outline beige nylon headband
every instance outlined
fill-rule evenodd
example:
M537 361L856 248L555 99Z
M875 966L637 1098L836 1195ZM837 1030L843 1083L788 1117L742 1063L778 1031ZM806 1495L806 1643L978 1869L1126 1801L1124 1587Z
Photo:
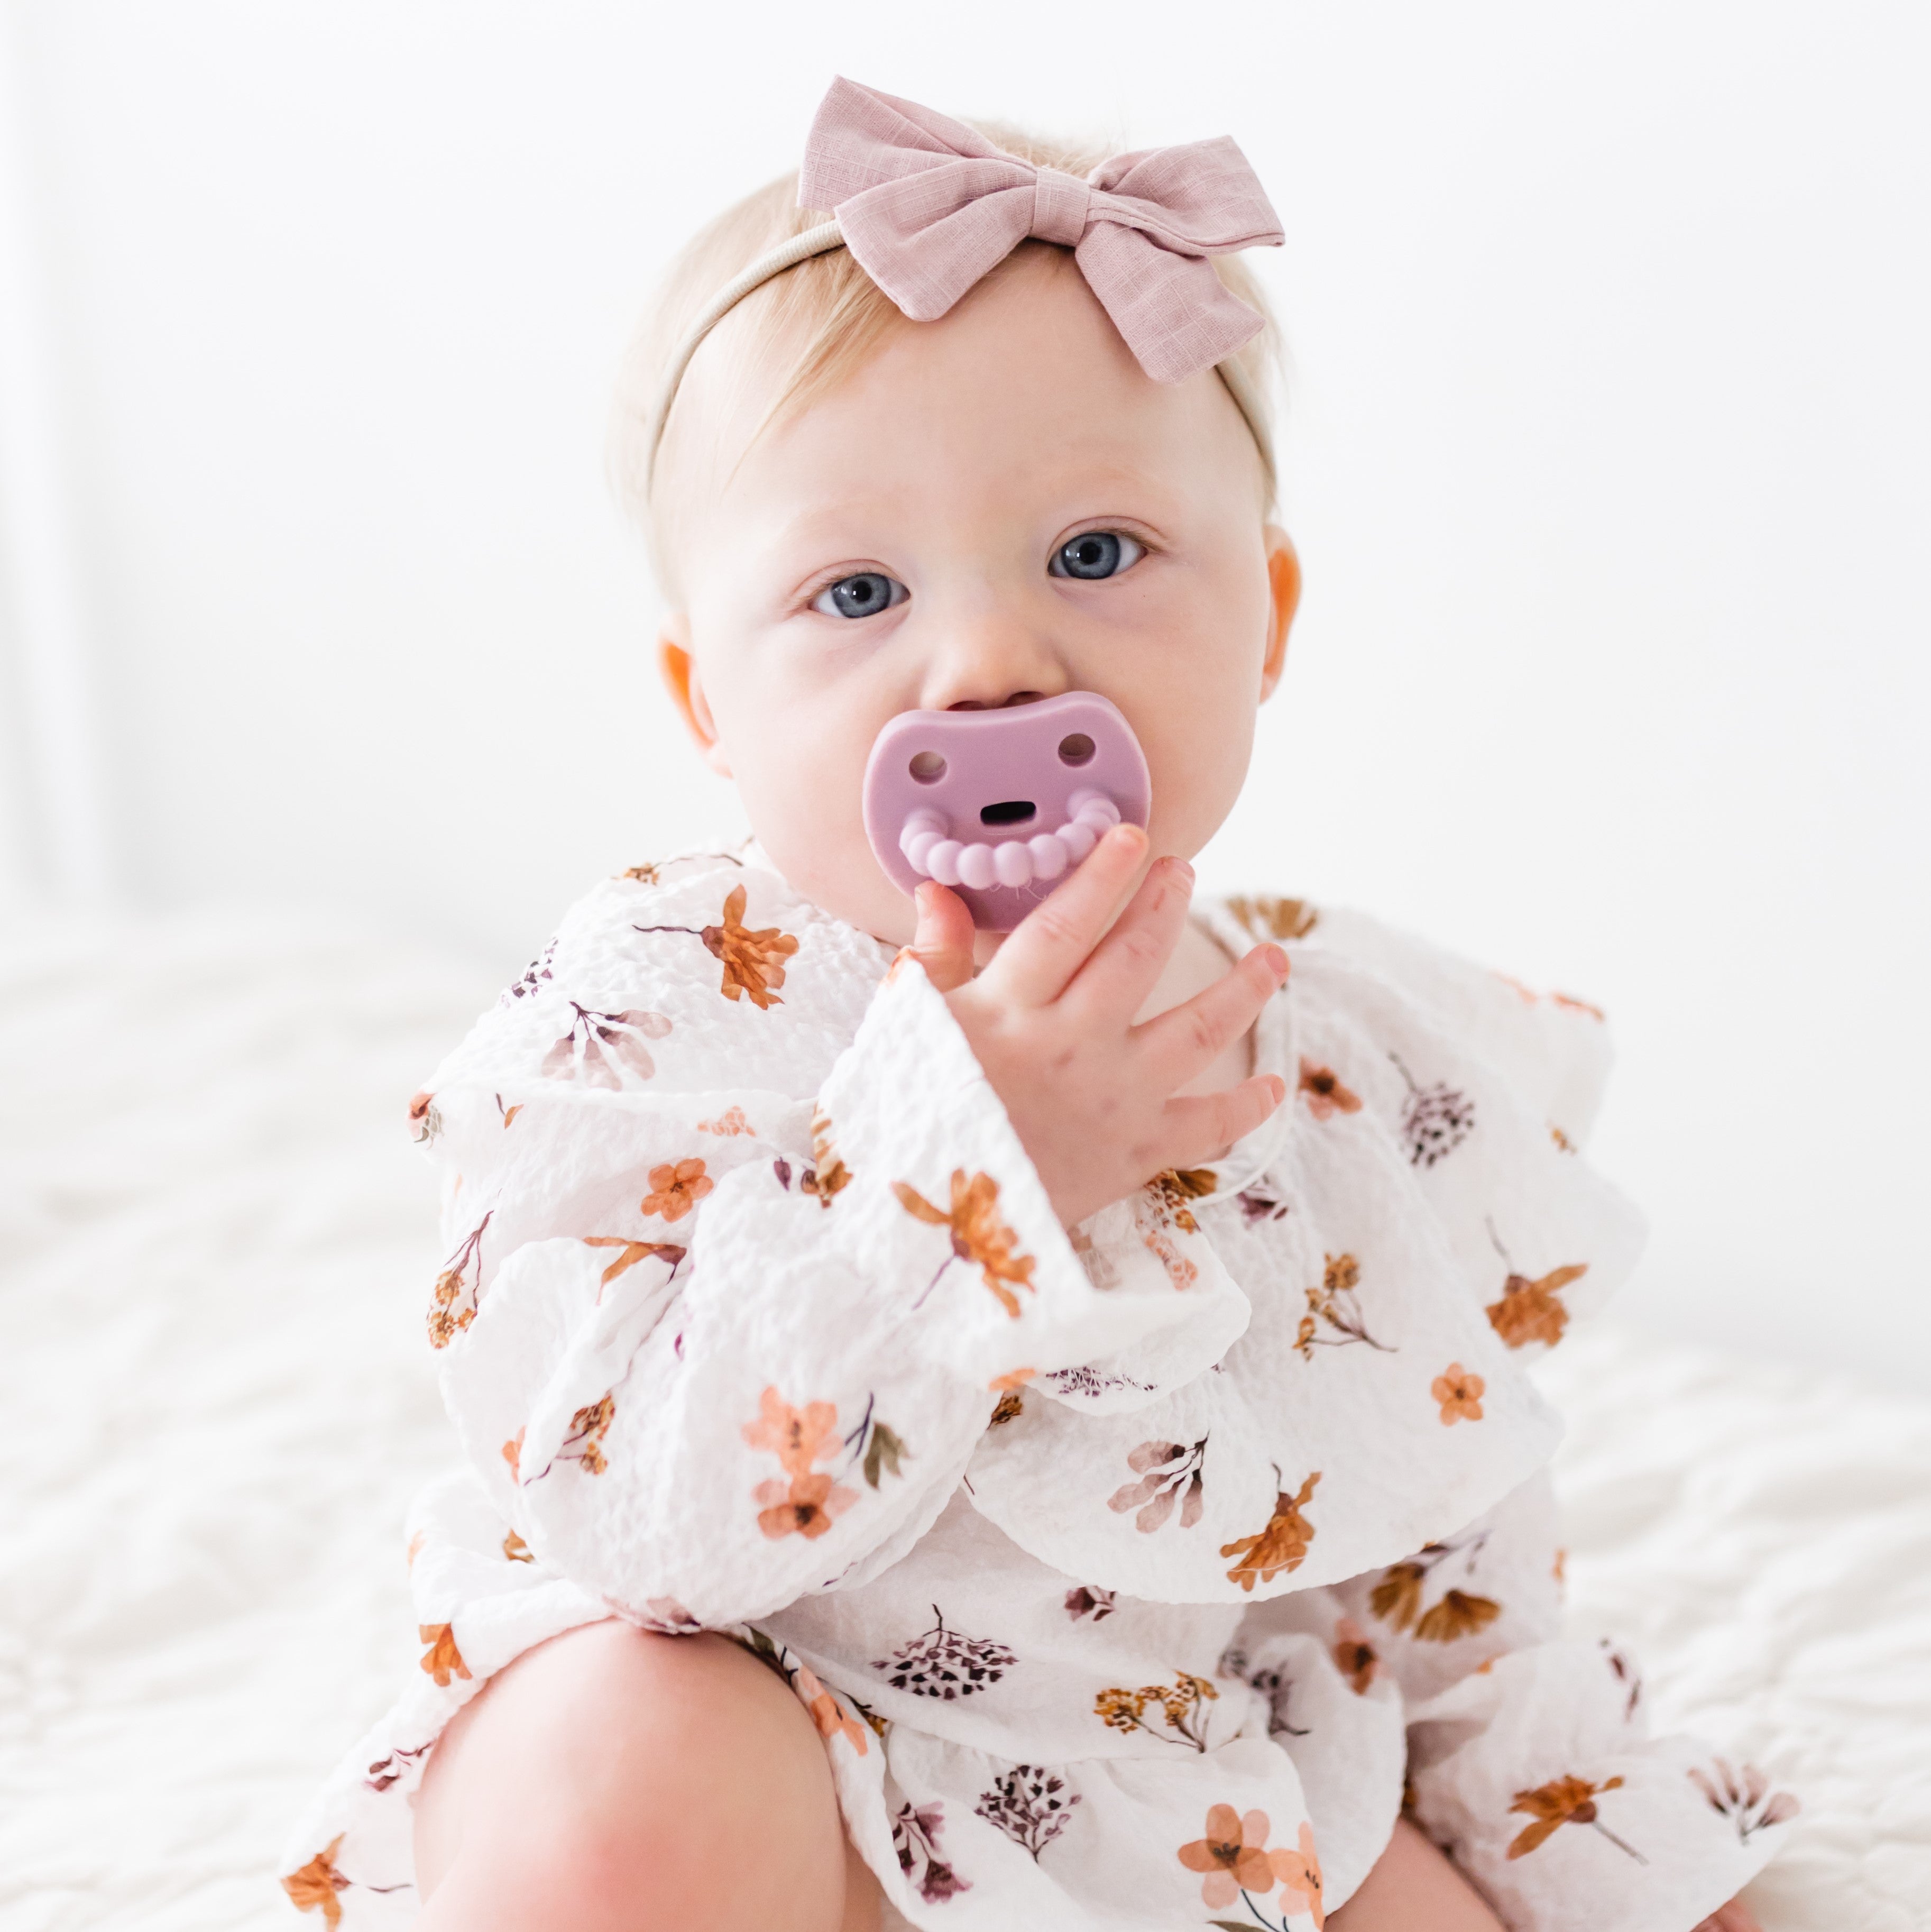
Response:
M757 260L717 293L677 344L665 370L658 402L649 420L646 443L646 494L652 488L655 460L670 411L691 360L709 332L739 302L764 283L808 258L845 245L839 224L835 218L802 232ZM1248 376L1236 361L1227 360L1213 365L1254 436L1270 478L1273 472L1273 453L1261 399Z

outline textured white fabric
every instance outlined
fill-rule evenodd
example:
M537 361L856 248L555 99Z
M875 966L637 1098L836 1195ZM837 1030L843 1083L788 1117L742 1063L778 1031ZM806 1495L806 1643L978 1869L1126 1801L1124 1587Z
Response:
M0 1918L7 1927L243 1928L291 1922L264 1876L271 1840L316 1761L376 1702L406 1641L396 1524L403 1496L442 1456L444 1436L395 1300L424 1259L406 1151L370 1134L372 1114L472 998L460 976L331 938L208 928L43 937L4 959L6 1302L0 1478L19 1504L9 1580L0 1758ZM1567 1342L1550 1366L1573 1430L1558 1469L1568 1502L1573 1632L1618 1627L1639 1637L1654 1670L1650 1696L1668 1724L1690 1720L1733 1756L1753 1754L1807 1800L1792 1848L1751 1889L1772 1932L1902 1932L1931 1890L1931 1787L1921 1745L1931 1712L1925 1578L1931 1569L1931 1420L1921 1411L1782 1372L1705 1362L1647 1342L1588 1335Z
M802 902L754 856L697 855L609 881L567 916L553 944L432 1078L411 1113L448 1178L445 1268L428 1320L471 1473L425 1496L412 1524L421 1672L322 1796L286 1863L292 1897L374 1925L409 1909L409 1796L448 1715L529 1644L605 1613L664 1630L727 1628L763 1649L819 1718L854 1842L913 1924L1011 1928L1318 1921L1366 1875L1403 1802L1402 1718L1412 1728L1410 1802L1519 1928L1687 1928L1741 1886L1774 1845L1792 1801L1751 1787L1726 1814L1699 1784L1721 1775L1688 1740L1650 1744L1620 1656L1558 1644L1554 1523L1540 1475L1558 1432L1521 1364L1626 1272L1640 1239L1634 1217L1576 1151L1603 1066L1600 1016L1408 947L1360 920L1267 902L1243 908L1249 927L1291 923L1295 970L1256 1030L1256 1064L1290 1076L1296 1101L1212 1168L1168 1177L1066 1236L947 1007L919 970Z

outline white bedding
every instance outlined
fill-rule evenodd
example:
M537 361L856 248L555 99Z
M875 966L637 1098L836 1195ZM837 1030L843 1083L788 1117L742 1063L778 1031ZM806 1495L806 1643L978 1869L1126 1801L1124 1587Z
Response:
M436 1264L429 1178L401 1131L401 1102L494 989L445 962L325 932L206 920L149 928L43 928L0 947L0 1892L4 1932L136 1927L156 1932L298 1926L267 1874L293 1810L414 1659L399 1522L413 1487L451 1460L420 1324ZM1931 1925L1931 1412L1824 1377L1680 1352L1606 1330L1576 1336L1548 1371L1573 1426L1558 1472L1570 1520L1572 1615L1579 1634L1615 1630L1645 1659L1657 1722L1690 1726L1803 1795L1807 1814L1789 1851L1751 1893L1770 1932L1895 1932Z

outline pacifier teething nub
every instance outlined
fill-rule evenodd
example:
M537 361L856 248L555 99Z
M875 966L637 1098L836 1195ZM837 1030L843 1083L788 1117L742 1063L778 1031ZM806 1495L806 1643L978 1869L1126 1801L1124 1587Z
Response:
M1058 698L987 711L909 711L890 721L874 742L865 776L862 808L868 838L885 872L908 894L928 877L958 892L981 930L1011 931L1115 823L1147 824L1151 786L1144 754L1125 718L1110 701L1093 692L1075 692Z

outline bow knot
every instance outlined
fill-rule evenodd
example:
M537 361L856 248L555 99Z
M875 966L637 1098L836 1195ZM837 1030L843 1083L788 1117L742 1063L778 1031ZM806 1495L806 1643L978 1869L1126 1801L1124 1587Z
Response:
M848 250L896 306L914 320L937 320L1020 243L1031 238L1071 248L1084 278L1145 372L1156 381L1174 382L1225 360L1261 329L1261 318L1220 282L1209 256L1283 240L1278 219L1246 158L1228 138L1114 156L1083 179L1053 167L1036 167L999 148L960 122L840 78L835 80L814 118L799 176L799 206L832 211Z
M1034 208L1028 232L1032 238L1075 248L1084 238L1087 226L1092 196L1091 184L1078 177L1048 166L1037 169L1034 184Z

